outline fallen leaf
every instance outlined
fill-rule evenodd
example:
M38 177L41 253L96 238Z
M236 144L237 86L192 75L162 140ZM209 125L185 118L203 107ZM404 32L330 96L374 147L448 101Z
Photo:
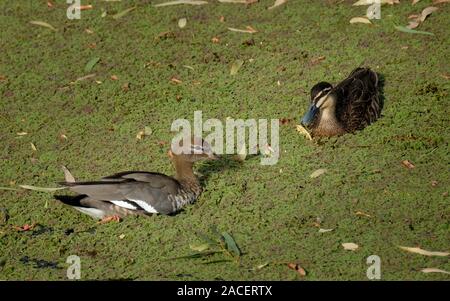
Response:
M421 16L420 22L424 22L426 18L434 12L438 10L438 8L436 7L431 6L426 8L422 11Z
M52 2L51 1L47 1L47 7L52 8L54 6Z
M372 0L360 0L353 4L353 6L369 5L371 5L375 2ZM391 5L400 3L400 1L398 0L380 0L380 4L389 4Z
M115 221L116 222L120 222L121 220L122 219L118 216L116 215L112 216L108 216L102 219L98 222L96 223L99 224L103 224Z
M450 274L450 272L443 270L435 268L426 268L421 270L424 273L439 273Z
M231 67L230 71L230 75L236 75L241 67L243 66L244 62L244 61L239 59L235 61L234 61Z
M18 132L17 135L19 136L23 136L29 134L26 132Z
M7 77L2 75L0 75L0 81L6 81L7 79Z
M190 249L194 251L201 252L206 250L211 246L207 243L202 243L204 244L189 244Z
M175 0L177 1L162 2L164 3L155 4L154 7L161 7L175 5L184 4L197 5L201 5L208 4L208 2L206 1L187 0L186 0Z
M272 6L268 7L268 9L272 9L277 7L281 5L286 3L288 1L286 0L276 0Z
M236 243L233 237L227 232L222 232L221 234L224 239L228 250L235 254L236 256L240 256L241 254L241 252Z
M228 27L228 30L236 32L247 33L248 33L252 34L257 32L257 30L250 26L246 26L246 27L245 31L244 29L231 28L233 27Z
M407 247L399 246L400 249L413 253L415 253L427 256L448 256L450 253L448 252L436 252L424 250L420 248L414 247Z
M36 225L36 223L31 224L33 225L26 224L22 226L13 226L13 228L19 231L28 231L33 229Z
M365 213L360 211L355 212L355 215L369 217L371 217L371 215Z
M360 247L356 244L354 243L342 243L343 248L346 250L354 251Z
M315 65L326 59L326 57L324 56L320 56L316 58L313 58L311 61L312 66L313 65Z
M116 20L121 18L127 14L137 8L135 7L137 6L133 7L132 7L122 11L112 16L112 18Z
M355 17L351 19L350 18L350 22L351 24L358 23L372 24L372 22L368 19L364 17Z
M431 186L434 187L438 186L439 182L435 180L434 180L432 181L431 182Z
M92 34L95 32L90 29L86 28L85 31L87 34Z
M94 74L90 74L76 79L75 81L70 83L70 84L74 84L80 81L86 80L92 78L96 76L95 72Z
M412 0L412 5L413 5L417 4L420 0Z
M296 125L296 130L305 136L310 140L312 140L312 137L310 133L301 125Z
M44 27L48 28L54 31L57 31L57 29L48 23L41 21L30 21L31 24Z
M324 233L333 231L335 229L322 229L322 228L317 231L320 233Z
M88 62L85 67L85 72L89 72L92 71L92 70L96 64L100 61L100 58L99 57L95 57L88 61Z
M269 262L265 262L265 263L258 265L254 268L251 270L259 270L269 265Z
M128 83L124 83L122 86L122 90L126 92L129 91L130 87L130 83L126 82Z
M223 23L224 21L225 23L225 17L224 16L220 16L219 21Z
M119 234L119 239L121 239L121 240L125 238L125 234L121 234L120 236Z
M299 275L303 277L306 276L306 272L299 264L295 263L290 263L289 262L288 267L291 269L296 271Z
M171 78L170 81L177 84L181 84L182 82L182 81L174 76L174 77Z
M450 80L450 73L444 73L440 75L442 76L441 77L445 79Z
M185 27L187 23L187 19L185 18L181 18L180 20L179 18L178 24L179 28L183 28Z
M221 40L217 37L214 37L210 40L214 43L219 43L220 41Z
M413 164L408 160L403 160L402 163L406 168L411 169L415 168L415 165Z
M414 30L404 26L394 26L397 30L402 32L414 34L419 34L430 35L434 35L434 34L429 32L421 31Z
M88 10L93 8L93 6L91 5L82 5L74 8L77 9L81 11L82 10Z
M31 142L30 143L31 148L33 151L37 151L37 149L35 145Z
M433 0L433 3L434 5L444 3L450 3L450 0Z
M118 80L118 77L116 75L112 75L111 78L111 80L115 80L114 81Z
M310 177L311 178L316 178L327 172L327 169L321 168L322 169L318 169L311 174Z

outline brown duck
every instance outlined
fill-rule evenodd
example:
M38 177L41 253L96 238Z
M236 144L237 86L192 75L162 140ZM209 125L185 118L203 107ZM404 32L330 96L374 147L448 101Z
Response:
M195 162L206 159L214 160L218 158L213 152L209 144L201 139L196 138L186 139L187 143L182 143L169 151L169 156L175 168L176 174L174 178L160 173L140 171L129 171L119 173L103 178L99 181L87 182L72 182L68 181L60 183L79 195L72 196L56 195L55 198L65 204L69 205L82 212L98 219L103 219L111 217L124 217L130 215L173 214L186 205L193 203L199 196L202 191L199 181L192 170Z
M364 128L379 118L381 114L382 102L379 91L379 82L378 75L373 71L368 68L356 68L346 79L334 87L329 82L321 82L315 85L311 90L311 105L301 121L302 126L310 129L313 136L326 137L351 133Z

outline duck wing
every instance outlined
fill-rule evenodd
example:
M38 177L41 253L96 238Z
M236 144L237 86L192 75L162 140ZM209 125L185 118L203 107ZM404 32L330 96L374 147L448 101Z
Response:
M338 101L336 108L336 115L340 122L343 124L346 131L351 132L362 129L376 120L381 115L381 108L378 83L378 77L375 72L367 68L357 68L343 81L333 88L333 93L335 94Z
M181 186L177 180L161 174L140 172L126 172L104 178L100 181L88 182L64 182L60 184L67 186L72 191L87 196L91 199L96 200L107 201L121 207L131 210L143 210L149 213L156 213L169 214L175 211L175 205L173 199L180 191Z

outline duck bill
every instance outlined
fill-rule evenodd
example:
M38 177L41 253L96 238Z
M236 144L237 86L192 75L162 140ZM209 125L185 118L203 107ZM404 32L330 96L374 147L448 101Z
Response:
M306 127L310 126L313 121L315 117L319 111L315 104L311 104L308 110L301 120L301 124L305 127Z

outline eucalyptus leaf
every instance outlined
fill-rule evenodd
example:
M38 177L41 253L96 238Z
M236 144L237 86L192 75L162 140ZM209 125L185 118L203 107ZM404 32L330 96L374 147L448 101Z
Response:
M396 29L399 31L407 33L416 34L433 35L434 35L433 33L422 31L414 30L404 26L395 26L395 30Z
M93 58L86 64L85 68L85 72L90 72L94 67L100 60L100 58L99 57L95 57Z
M241 252L238 247L235 241L232 236L228 233L226 232L222 232L222 235L225 240L228 250L229 250L235 254L236 256L240 256L241 254Z
M129 8L118 13L112 16L112 18L116 20L121 18L126 15L130 12L134 10L135 8L136 10L136 7L132 7L130 8Z

